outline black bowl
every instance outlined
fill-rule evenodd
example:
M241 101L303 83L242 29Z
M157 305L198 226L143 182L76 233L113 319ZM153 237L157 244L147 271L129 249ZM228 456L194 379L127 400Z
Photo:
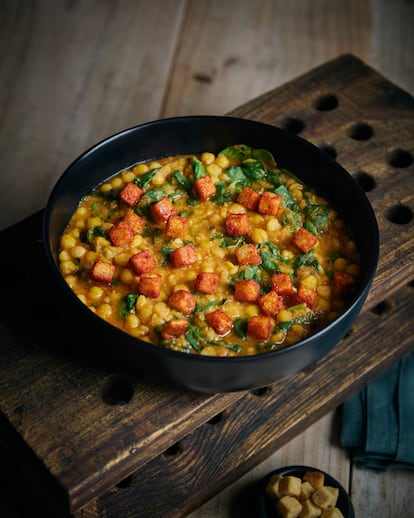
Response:
M341 484L333 477L322 470L306 466L297 465L293 466L289 466L277 469L268 474L260 481L258 491L258 518L275 518L276 514L274 500L268 497L265 491L266 486L272 475L291 476L295 476L302 479L305 473L309 471L318 471L324 473L325 479L325 485L338 488L339 492L336 506L342 513L345 518L353 518L355 517L353 505L348 494Z
M353 324L366 298L375 273L379 254L379 235L374 213L362 189L342 167L320 150L308 142L274 126L238 118L214 116L193 116L165 119L140 125L114 135L88 150L70 165L58 181L49 197L44 216L44 239L46 254L68 304L79 309L79 315L100 334L102 343L112 359L142 372L150 373L156 378L197 391L209 393L238 391L261 387L296 373L321 358L340 341ZM215 152L238 142L273 152L279 165L295 174L306 184L314 188L340 211L361 253L361 277L359 287L348 307L336 320L315 334L287 348L264 354L245 357L211 357L181 353L141 341L105 322L84 306L67 285L58 269L59 238L81 198L105 180L119 172L141 162L168 156L208 151Z

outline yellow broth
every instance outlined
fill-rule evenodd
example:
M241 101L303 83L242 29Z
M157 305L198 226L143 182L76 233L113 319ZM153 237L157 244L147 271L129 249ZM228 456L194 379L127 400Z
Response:
M357 283L360 269L358 251L340 215L320 196L287 171L280 169L269 151L253 149L245 145L236 145L225 149L216 155L209 152L194 155L171 157L137 165L114 176L81 200L61 238L60 270L69 286L86 306L104 320L139 339L182 352L214 356L236 356L257 354L282 348L305 338L337 317L346 307Z

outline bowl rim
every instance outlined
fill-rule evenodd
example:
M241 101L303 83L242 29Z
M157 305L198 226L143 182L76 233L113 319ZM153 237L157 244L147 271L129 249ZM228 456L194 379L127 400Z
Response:
M378 225L374 211L364 191L347 170L335 160L316 146L304 138L272 124L245 118L225 115L189 115L162 118L144 122L119 131L102 139L85 150L67 166L54 185L49 195L43 216L42 229L46 254L55 276L72 298L77 306L96 321L100 325L112 332L119 333L129 339L129 345L145 349L149 352L162 349L165 355L194 362L195 359L204 363L242 364L249 361L253 358L260 361L265 361L272 357L282 356L287 350L292 351L306 346L328 332L341 321L346 320L359 304L361 297L365 299L375 275L379 259L379 232ZM282 134L317 155L331 167L340 170L353 181L355 190L359 190L359 194L374 232L371 238L375 247L369 273L365 277L364 281L359 283L358 288L344 311L331 322L304 339L282 348L252 355L220 357L216 356L206 356L173 350L136 338L125 331L107 322L86 307L78 298L66 283L58 268L56 260L50 248L49 235L49 227L53 205L61 184L71 172L74 167L83 160L109 144L133 132L143 130L148 127L184 122L189 123L208 120L217 121L221 120L261 127L266 127ZM171 155L167 152L144 160L153 160ZM126 168L123 167L111 175L103 178L102 182L116 175ZM135 165L140 161L127 167Z

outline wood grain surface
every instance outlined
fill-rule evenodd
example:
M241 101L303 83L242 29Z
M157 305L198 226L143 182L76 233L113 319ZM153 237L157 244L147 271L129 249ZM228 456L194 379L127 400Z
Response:
M413 52L414 3L408 0L373 0L369 2L329 0L257 0L140 1L4 0L0 4L0 203L0 228L5 228L42 208L56 179L74 158L97 141L121 129L160 117L196 113L223 114L345 52L358 56L406 91L414 93ZM405 161L413 152L411 129L402 129L411 112L406 108L410 98L377 76L386 104L395 111L388 117L365 97L371 111L357 110L358 93L351 97L351 87L342 84L351 72L342 68L338 84L342 82L340 108L345 98L353 118L344 110L316 110L304 101L316 101L316 96L288 95L288 84L279 91L287 103L271 114L254 103L248 104L237 114L259 118L270 117L272 122L297 131L331 153L364 184L378 216L383 238L390 245L382 249L381 266L368 304L387 299L388 291L399 292L410 279L410 253L412 249L412 226L404 220L413 209L412 166ZM306 461L338 476L351 490L357 516L396 515L412 508L412 477L409 473L368 474L351 463L330 436L337 423L333 412L273 454L222 493L192 514L192 518L231 516L232 503L246 483L283 464ZM92 376L72 367L56 384L57 401L65 401L64 386L84 393L83 409L90 403L86 387L93 386L98 399L120 380L104 369ZM1 325L2 344L24 343L26 354L36 356L35 347L25 336L18 323L12 332ZM32 439L46 445L48 438L31 411L40 403L34 398L33 407L14 409L28 420L24 426L34 425ZM66 359L54 357L55 368L38 378L39 363L32 363L32 382L45 386L61 372ZM114 506L136 487L129 477L121 484L115 485L109 494ZM103 500L94 500L80 514L98 517L109 500L107 493ZM194 408L201 402L186 397L184 413L195 426ZM117 423L119 407L102 402L110 411L104 422ZM365 125L354 127L355 134L363 135L367 125L374 133L369 139L352 138L352 122ZM390 189L397 176L403 187L397 197L390 197ZM40 332L45 322L41 320L42 307L32 303ZM23 368L25 359L16 354L10 368ZM387 277L388 265L400 264L393 278ZM121 397L128 397L130 385L121 383ZM203 418L209 420L214 413L210 406ZM178 428L176 435L184 440L185 430ZM56 407L57 416L65 415L63 408ZM28 286L33 280L20 273ZM88 436L88 430L80 430L80 438ZM181 450L172 448L166 458ZM200 501L212 494L206 491ZM124 464L126 474L132 467ZM151 394L157 401L158 390Z

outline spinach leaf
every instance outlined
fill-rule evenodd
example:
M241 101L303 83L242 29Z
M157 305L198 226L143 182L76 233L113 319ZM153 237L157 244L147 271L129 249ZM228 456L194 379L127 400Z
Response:
M188 325L188 330L184 335L187 341L191 346L194 349L198 352L202 350L202 346L199 342L203 340L203 338L199 329L194 325L190 323Z
M247 334L248 319L246 318L240 319L242 318L236 318L234 322L234 330L236 334L239 338L246 338Z
M328 225L329 219L329 212L330 210L328 206L320 205L308 205L305 209L305 217L307 222L311 225L313 225L316 231L317 232L323 229ZM308 230L313 231L308 228Z
M195 180L199 179L207 174L206 173L204 166L200 160L194 159L192 162L193 169L194 173L194 176Z
M265 271L272 274L276 273L280 273L280 262L286 262L281 255L281 249L277 246L270 242L266 242L259 245L259 249L262 262L261 266L263 267Z
M141 188L143 188L153 179L155 175L160 169L160 167L151 170L139 177L134 179L134 184Z
M183 173L178 170L173 173L173 174L179 184L185 191L189 191L192 187L193 183L189 178L185 177Z
M211 202L212 201L218 205L222 205L227 202L231 200L231 194L226 187L226 185L224 181L220 181L215 184L216 190L216 194L211 198Z
M257 182L263 179L266 175L266 171L260 161L254 160L249 160L242 163L242 170L245 176L253 182Z
M90 228L86 233L86 242L91 243L93 238L96 237L102 237L106 238L107 236L105 231L103 227L99 226L95 226L97 227Z
M244 145L236 145L227 147L218 153L219 156L225 156L230 159L238 161L242 161L247 158L251 156L251 147Z
M270 166L271 168L276 166L276 161L272 153L265 149L253 149L251 154L252 158L256 158L255 159L260 161L265 167L269 167Z
M121 298L118 305L118 313L120 317L121 318L125 318L131 313L135 311L135 305L139 294L137 294L131 293L133 294L128 294Z
M305 266L312 267L319 271L320 267L318 260L315 255L313 251L312 250L304 254L298 255L293 265L294 270L296 270L300 268Z
M273 192L282 196L282 207L289 208L292 210L296 211L300 210L295 200L284 185L280 185L278 188L273 191Z
M245 237L243 236L239 236L235 237L231 237L225 238L221 244L219 246L220 248L224 248L237 247L242 245L245 244Z

